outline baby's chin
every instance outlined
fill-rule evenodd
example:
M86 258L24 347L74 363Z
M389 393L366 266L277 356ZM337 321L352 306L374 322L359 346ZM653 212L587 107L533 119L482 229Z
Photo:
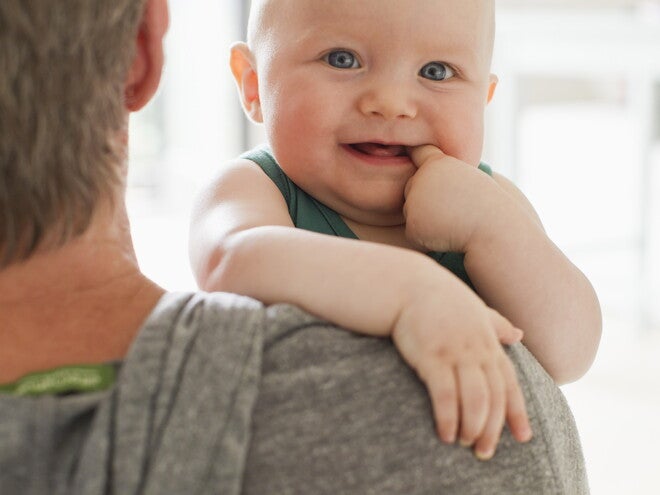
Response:
M393 227L403 225L405 221L403 210L404 201L403 190L401 190L384 201L382 194L378 199L370 198L364 198L357 204L338 206L338 211L342 217L349 219L359 224L377 227Z

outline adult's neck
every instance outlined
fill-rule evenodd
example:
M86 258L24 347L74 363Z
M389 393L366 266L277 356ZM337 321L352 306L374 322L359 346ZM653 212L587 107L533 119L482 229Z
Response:
M0 383L13 380L28 372L70 364L97 363L122 359L145 319L165 291L141 274L134 252L124 208L118 211L102 213L95 216L89 229L81 236L56 249L42 250L23 262L14 264L0 271Z

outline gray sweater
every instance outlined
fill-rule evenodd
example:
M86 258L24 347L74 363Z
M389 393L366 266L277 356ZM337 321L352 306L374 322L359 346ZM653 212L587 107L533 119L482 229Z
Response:
M264 308L253 300L229 294L165 294L145 324L121 366L116 384L106 392L87 394L31 398L0 395L0 495L27 494L289 494L580 494L588 492L583 459L574 421L560 391L521 344L508 348L521 380L535 436L529 444L517 444L506 430L493 460L478 462L467 449L442 444L435 436L429 400L424 387L401 360L389 340L363 337L338 329L287 305Z

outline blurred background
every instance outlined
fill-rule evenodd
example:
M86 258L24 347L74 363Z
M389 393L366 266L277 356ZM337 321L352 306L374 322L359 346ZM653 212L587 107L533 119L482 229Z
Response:
M660 493L660 461L656 453L660 435L660 0L498 0L498 29L493 69L501 81L488 111L484 160L516 182L537 208L550 236L589 277L601 298L604 316L603 342L594 366L580 382L562 387L575 414L582 440L593 495ZM188 267L187 248L188 219L195 192L223 162L262 140L261 130L244 120L228 68L229 44L244 37L247 0L170 0L171 26L167 41L167 62L161 92L152 104L132 120L129 207L138 258L144 272L170 291L196 288Z

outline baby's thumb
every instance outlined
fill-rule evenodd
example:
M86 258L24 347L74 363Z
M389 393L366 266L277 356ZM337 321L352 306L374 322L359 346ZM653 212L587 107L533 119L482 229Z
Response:
M514 326L504 317L496 311L491 309L497 336L499 341L503 344L510 345L521 341L524 334L522 330Z
M418 168L428 161L435 159L441 159L446 156L439 148L433 145L427 144L413 147L408 147L407 152L413 162Z

